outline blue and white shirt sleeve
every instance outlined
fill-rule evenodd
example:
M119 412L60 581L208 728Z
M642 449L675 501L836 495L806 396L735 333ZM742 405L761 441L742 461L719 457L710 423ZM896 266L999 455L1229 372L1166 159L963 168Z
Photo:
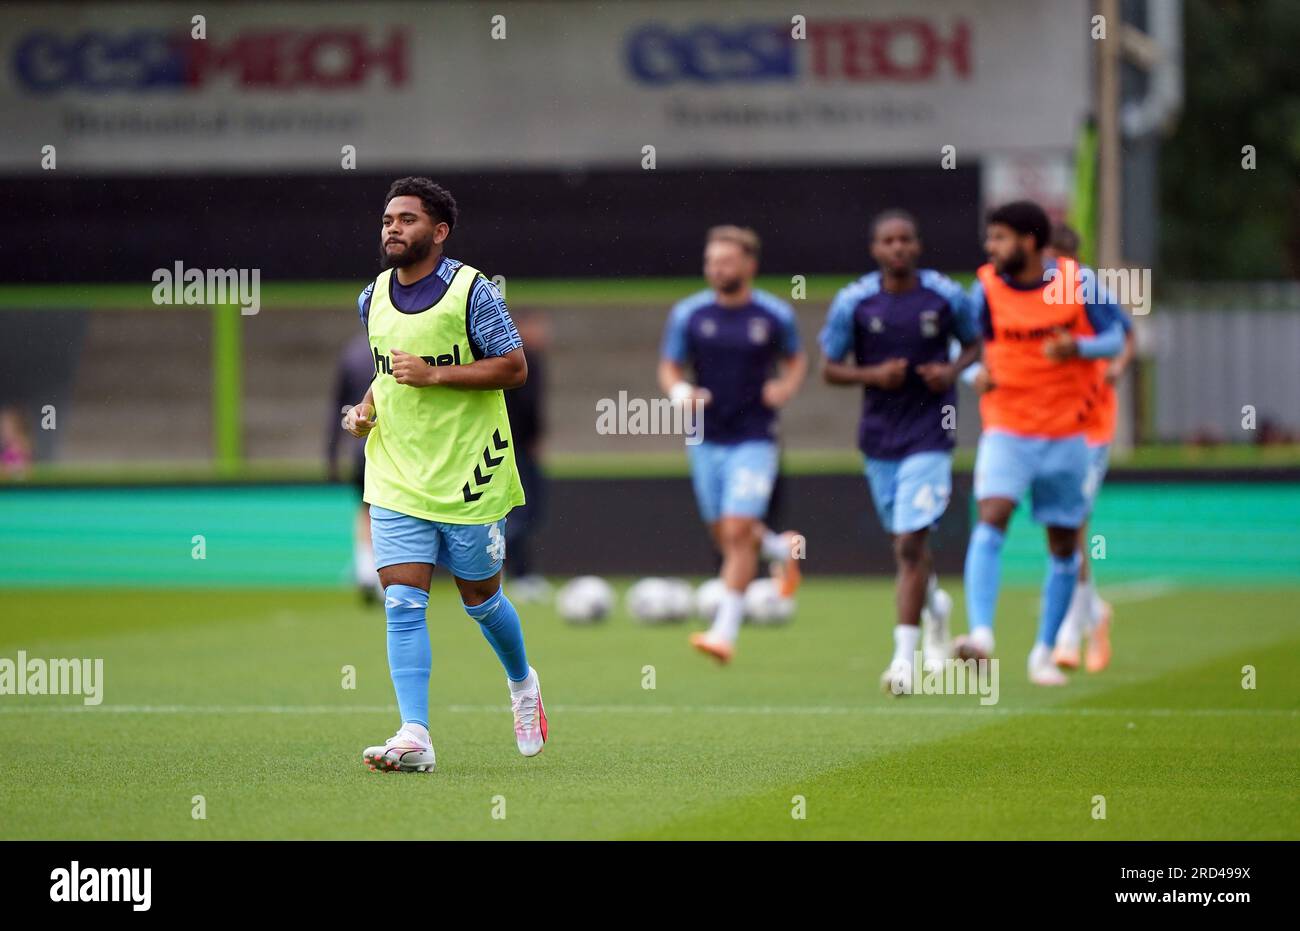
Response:
M992 338L991 321L988 315L984 288L979 280L975 278L965 295L964 308L965 325L975 334L976 338ZM969 385L973 385L976 377L983 369L983 362L977 361L964 369L960 377L962 381Z
M682 365L686 363L689 357L688 334L690 316L697 304L693 299L686 299L674 306L666 323L661 342L660 355L662 359Z
M501 356L523 346L522 340L509 314L505 300L496 285L486 278L477 277L471 286L468 317L469 335L478 358Z
M854 315L860 296L850 288L846 287L840 290L832 302L828 310L826 320L819 334L818 343L825 358L832 362L839 362L849 353L853 346L854 336Z
M1126 334L1132 326L1122 309L1109 294L1096 285L1084 308L1095 335L1076 340L1080 356L1087 359L1112 358L1122 350ZM1092 269L1084 269L1083 274L1096 276Z
M976 334L984 339L991 339L993 335L992 330L991 318L988 313L986 297L983 285L979 280L975 279L968 290L965 299L965 313L968 323L974 330Z
M358 298L358 309L361 321L364 327L368 330L368 316L370 308L371 298L375 282L371 281L361 293Z

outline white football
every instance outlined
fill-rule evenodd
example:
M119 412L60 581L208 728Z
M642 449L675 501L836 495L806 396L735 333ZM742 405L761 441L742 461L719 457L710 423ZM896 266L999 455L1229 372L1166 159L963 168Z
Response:
M641 623L652 624L681 621L691 612L692 594L690 586L678 579L651 577L640 580L628 590L625 601L626 607L633 619Z
M745 592L745 616L749 622L758 625L777 625L786 623L794 613L795 603L793 599L783 597L779 594L777 582L770 578L759 578L750 583Z
M712 622L716 614L725 591L725 583L719 578L715 577L701 584L695 592L695 610L697 615L704 620Z
M695 596L693 588L686 580L678 578L669 578L664 580L666 588L667 618L673 621L682 621L692 615L695 602Z
M563 619L572 624L592 624L603 620L610 614L615 602L614 590L604 579L594 576L582 576L570 580L557 592L555 604L557 612Z

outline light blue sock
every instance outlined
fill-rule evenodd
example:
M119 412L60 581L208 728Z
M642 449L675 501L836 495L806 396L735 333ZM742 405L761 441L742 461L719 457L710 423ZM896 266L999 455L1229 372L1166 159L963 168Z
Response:
M972 533L965 560L964 581L969 629L984 627L992 629L998 597L1000 578L1000 553L1005 535L992 525L980 522Z
M465 611L478 622L483 634L497 655L511 680L521 682L529 676L529 666L525 650L520 619L514 606L504 594L503 588L499 588L493 596L478 606L464 605Z
M412 722L428 728L429 684L431 669L431 649L426 620L428 593L420 589L404 585L390 585L385 590L385 608L387 619L387 643L390 672L403 722Z
M1054 646L1058 632L1063 622L1072 599L1081 562L1081 555L1077 550L1070 558L1051 556L1042 592L1039 629L1037 643L1050 647Z

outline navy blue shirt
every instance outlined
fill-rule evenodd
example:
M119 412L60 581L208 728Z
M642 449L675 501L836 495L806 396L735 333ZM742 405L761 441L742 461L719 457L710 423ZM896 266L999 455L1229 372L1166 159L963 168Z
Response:
M892 358L906 358L910 364L903 384L894 391L865 387L858 436L858 447L868 458L896 460L918 452L951 450L955 444L953 433L944 427L946 405L956 406L956 387L939 394L931 391L914 368L921 363L950 361L951 340L967 344L978 340L978 332L966 309L966 297L958 285L934 270L919 270L917 287L897 294L883 290L880 272L869 274L843 288L832 302L819 340L824 356L837 363L852 351L857 366L875 365Z
M697 385L708 390L713 397L704 408L703 441L730 444L753 440L774 439L776 411L762 402L762 386L774 374L777 362L799 352L799 339L792 307L769 293L753 290L750 303L741 307L724 307L716 303L715 293L709 290L690 296L673 307L664 334L660 356L677 363L693 365Z

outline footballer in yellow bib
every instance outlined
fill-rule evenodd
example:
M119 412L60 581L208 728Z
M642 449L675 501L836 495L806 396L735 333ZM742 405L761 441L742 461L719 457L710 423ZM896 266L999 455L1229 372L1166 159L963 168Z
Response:
M426 178L402 178L389 188L381 223L381 273L361 294L358 304L374 360L374 378L363 400L344 412L343 429L367 440L364 500L369 503L375 563L385 595L389 664L403 724L386 743L365 749L362 761L376 771L429 772L435 768L428 713L432 661L426 616L433 567L440 564L453 576L465 610L477 623L507 672L517 747L527 757L542 750L548 729L536 671L528 663L519 616L502 588L506 514L524 502L503 391L523 385L528 373L523 346L500 291L479 270L444 255L443 248L459 214L451 194Z

